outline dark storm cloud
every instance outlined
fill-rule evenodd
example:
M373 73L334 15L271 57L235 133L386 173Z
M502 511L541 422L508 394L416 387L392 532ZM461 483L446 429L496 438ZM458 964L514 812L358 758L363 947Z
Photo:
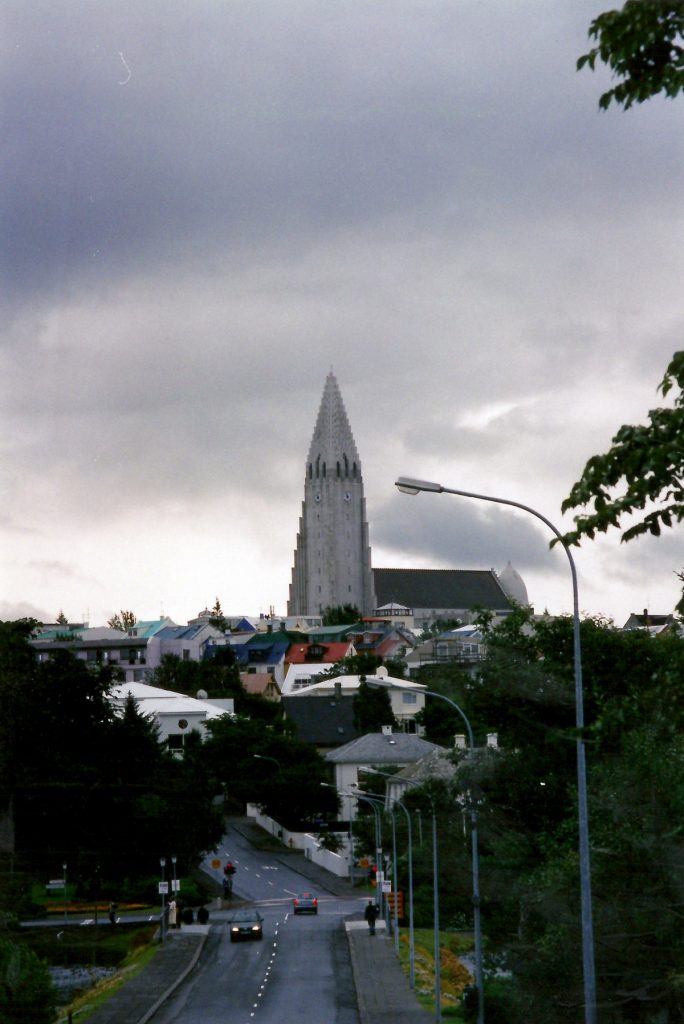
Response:
M586 25L582 13L539 19L522 52L511 40L520 29L518 10L500 11L483 43L499 66L495 81L466 43L476 5L431 7L399 2L322 7L313 3L254 4L83 4L15 5L6 20L6 51L1 81L6 111L2 225L10 244L2 266L9 288L20 296L37 286L54 294L81 275L93 280L141 265L199 264L212 251L290 237L293 243L346 224L379 220L397 211L436 216L465 235L497 220L505 206L509 232L516 218L541 217L562 193L605 203L604 185L619 172L622 190L627 193L632 172L612 150L599 126L583 129L604 152L603 182L593 179L590 191L576 170L577 133L552 113L568 89L590 92L562 62L539 89L541 76L561 54L558 40ZM647 159L653 132L645 131L640 142L642 159ZM507 74L517 82L514 90L500 91Z
M481 508L476 503L446 495L419 494L413 498L398 494L376 510L372 532L372 541L380 547L394 551L399 556L419 560L431 567L450 568L494 568L500 572L509 561L524 575L525 570L551 571L561 566L563 554L549 549L550 535L545 535L543 526L537 527L522 513L496 508Z

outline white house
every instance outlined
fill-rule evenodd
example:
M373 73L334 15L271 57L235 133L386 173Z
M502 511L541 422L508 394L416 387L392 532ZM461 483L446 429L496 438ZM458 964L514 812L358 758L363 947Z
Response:
M230 699L215 700L211 699L198 699L143 683L127 682L112 688L109 694L110 699L117 709L122 710L129 696L133 697L141 713L152 718L159 729L160 739L166 742L172 751L182 754L185 738L193 730L203 733L207 722L234 712L234 701Z
M414 720L417 713L424 709L426 685L413 681L390 677L384 667L380 666L375 674L355 675L342 675L322 680L309 686L299 685L292 689L289 696L318 696L329 698L352 696L358 691L362 681L379 684L389 692L392 713L400 726L406 727L408 731L416 731ZM304 666L297 666L298 670Z
M443 752L442 748L414 734L401 732L393 732L390 727L384 727L382 732L367 734L325 754L325 760L335 766L335 786L339 793L350 793L362 781L367 781L371 776L360 772L360 767L374 767L380 770L407 766L416 762L434 752ZM353 807L349 810L353 818L355 814Z

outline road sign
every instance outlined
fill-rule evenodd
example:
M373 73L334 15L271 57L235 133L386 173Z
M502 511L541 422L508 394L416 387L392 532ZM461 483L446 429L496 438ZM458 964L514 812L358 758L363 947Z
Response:
M397 905L397 918L402 919L404 918L404 892L393 893L392 891L387 897L387 902L392 916L394 916L394 905L396 899Z
M179 892L181 887L181 883L180 879L176 879L172 880L172 888L174 892Z
M164 895L168 894L169 889L169 885L168 881L158 882L158 892L160 895Z
M212 869L217 870L221 868L222 864L221 860L217 858L213 858L215 859L212 859L211 864Z
M390 880L382 882L382 890L383 894L387 894L391 893L392 889L392 884Z

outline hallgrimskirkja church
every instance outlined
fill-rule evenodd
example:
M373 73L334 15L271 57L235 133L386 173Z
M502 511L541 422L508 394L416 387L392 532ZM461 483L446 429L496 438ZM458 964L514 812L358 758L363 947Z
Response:
M464 622L472 621L475 609L487 609L498 619L511 613L514 603L527 606L529 602L525 584L510 562L500 575L492 570L371 568L371 549L360 458L336 377L332 371L327 376L305 468L304 492L288 604L288 616L322 615L326 608L353 604L365 616L391 617L392 609L410 611L416 626L422 627L437 619L459 619Z

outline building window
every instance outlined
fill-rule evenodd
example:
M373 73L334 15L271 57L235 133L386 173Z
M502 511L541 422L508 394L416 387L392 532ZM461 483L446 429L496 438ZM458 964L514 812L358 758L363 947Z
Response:
M403 692L402 697L402 703L406 705L415 705L417 702L417 696L415 692Z
M182 654L182 660L185 661L189 661L190 659L190 650L188 649L183 649Z
M169 749L173 751L182 750L183 748L183 734L170 734L167 741Z

